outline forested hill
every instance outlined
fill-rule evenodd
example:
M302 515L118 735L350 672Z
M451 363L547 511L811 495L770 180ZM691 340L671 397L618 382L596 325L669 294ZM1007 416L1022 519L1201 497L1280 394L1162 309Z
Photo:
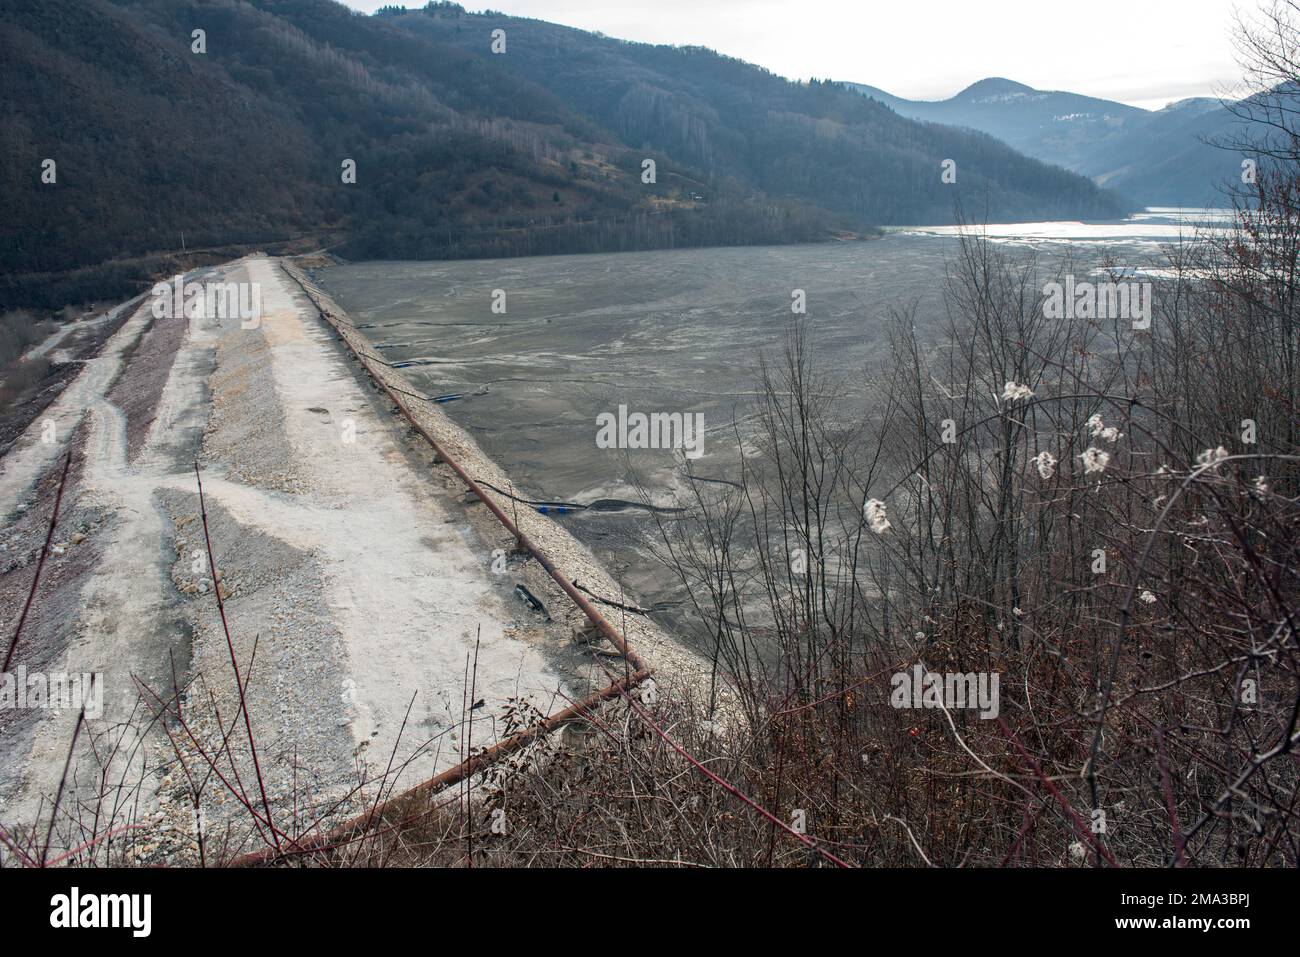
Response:
M208 246L318 235L351 256L427 258L816 240L877 225L950 221L959 198L968 215L995 219L1100 218L1122 214L1122 201L1080 177L1022 156L986 135L915 122L836 84L798 84L706 50L634 44L533 20L469 14L450 4L363 17L330 0L6 0L0 11L0 58L4 72L0 269L10 274L63 270L154 250ZM945 158L957 162L957 184L940 182ZM642 162L657 162L657 183L642 183ZM341 182L344 160L356 161L356 183ZM41 182L46 158L57 162L55 183ZM504 30L505 52L491 51L493 30ZM192 52L194 30L203 30L207 52Z

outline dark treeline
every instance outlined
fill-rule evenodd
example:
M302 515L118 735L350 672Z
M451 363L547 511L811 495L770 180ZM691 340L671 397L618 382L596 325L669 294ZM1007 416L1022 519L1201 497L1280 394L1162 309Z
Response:
M711 51L627 43L537 21L467 13L450 3L365 17L329 0L191 0L12 0L0 14L0 50L9 89L0 110L7 148L1 161L0 258L6 304L57 307L48 275L93 266L116 286L145 270L123 262L181 248L268 244L315 236L351 257L438 258L819 240L890 224L947 220L960 193L967 207L999 218L1106 217L1124 213L1121 201L1082 178L1025 158L986 136L908 121L835 83L797 84ZM949 157L958 163L958 185L940 182L940 163ZM506 30L506 53L491 53L492 30ZM657 162L656 183L642 183L643 159ZM356 183L341 182L345 159L356 161ZM40 180L46 159L57 163L54 184ZM192 52L193 30L204 30L205 53Z

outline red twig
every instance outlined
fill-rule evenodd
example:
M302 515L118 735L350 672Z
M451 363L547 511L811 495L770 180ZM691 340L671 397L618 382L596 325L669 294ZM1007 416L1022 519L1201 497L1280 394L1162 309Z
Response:
M26 866L33 867L37 866L35 861L13 840L1 826L0 828L0 843L9 848L12 853Z
M1156 734L1159 765L1162 781L1162 785L1170 818L1174 845L1175 868L1185 866L1184 849L1184 842L1177 814L1165 750L1163 732L1161 728L1156 728Z
M72 451L69 450L66 455L55 500L54 507L43 548L39 557L34 577L14 634L4 660L0 673L9 671L24 626L34 599L43 568L49 551L57 523L61 503L72 458Z
M255 772L264 807L268 829L278 852L280 846L278 833L274 827L256 747L246 700L246 694L230 632L221 592L221 585L212 547L199 467L196 460L195 470L205 542L213 584L213 588L227 644L239 694L240 705L245 725Z
M151 823L145 823L127 824L99 835L84 843L47 862L45 866L50 867L56 866L66 860L105 841L127 832L152 827Z
M631 695L621 687L620 692L629 704L656 734L662 740L708 778L771 822L832 863L841 868L850 868L851 865L825 849L817 842L786 824L775 815L744 794L736 787L711 770L668 736Z
M68 775L72 762L80 732L85 720L85 705L83 701L74 729L67 756L51 813L50 821L41 854L40 862L42 867L46 866L49 849ZM93 690L94 677L90 682Z
M998 717L997 721L1004 733L1024 758L1029 761L1040 781L1071 819L1078 834L1088 842L1098 854L1105 858L1110 865L1118 868L1118 864L1108 849L1098 841L1068 801L1056 786L1044 773L1039 763L1024 747L1002 717Z
M476 640L471 678L469 688L469 698L466 716L468 723L465 729L466 746L466 757L473 756L472 741L472 724L474 717L478 657L479 649L479 635L482 629L480 624ZM467 849L467 865L468 869L473 869L473 822L472 811L469 805L470 796L467 790L465 797L465 813L468 826L466 831Z

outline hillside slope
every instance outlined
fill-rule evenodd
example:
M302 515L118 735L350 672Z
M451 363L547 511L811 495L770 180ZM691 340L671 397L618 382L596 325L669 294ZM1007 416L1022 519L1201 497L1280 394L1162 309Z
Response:
M538 21L467 13L451 4L363 17L330 0L192 0L10 0L0 12L0 50L8 86L0 117L6 136L0 216L0 266L8 275L56 272L150 251L317 236L351 256L433 258L820 240L882 224L948 222L959 199L973 213L999 218L1106 217L1122 213L1121 201L1084 179L1021 156L988 136L913 122L836 84L798 84L709 51L628 43ZM940 163L951 157L959 166L957 186L940 183ZM42 160L57 161L57 183L41 183ZM645 158L658 162L656 183L641 182ZM489 49L495 29L506 30L506 53ZM356 183L341 182L343 162L356 161ZM191 52L195 29L205 30L206 52Z

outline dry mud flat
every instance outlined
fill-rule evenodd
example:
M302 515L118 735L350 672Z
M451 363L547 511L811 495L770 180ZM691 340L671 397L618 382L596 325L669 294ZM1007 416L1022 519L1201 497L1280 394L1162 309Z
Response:
M581 639L587 621L537 563L510 555L511 538L393 408L317 310L336 309L290 265L254 256L204 273L202 280L256 283L263 299L260 323L205 316L155 319L149 299L140 305L50 411L55 441L35 422L0 463L0 613L8 645L40 556L66 451L72 463L52 548L14 662L30 672L102 673L102 713L79 726L75 709L0 709L0 824L11 843L41 850L53 819L50 859L92 841L76 860L193 861L201 831L207 860L263 845L230 785L262 804L226 638L213 591L221 588L268 800L278 828L292 833L329 810L332 821L359 810L379 792L397 793L464 759L468 736L476 750L505 735L521 708L547 714L606 685L623 664ZM535 511L519 511L518 523L566 575L601 595L620 596L622 590L566 531ZM616 622L664 681L696 682L706 667L642 618ZM508 489L510 479L432 405L415 401L415 415L471 475ZM201 470L216 576L208 561L194 468ZM546 617L518 599L514 586L524 584L550 611ZM334 312L352 348L366 353L370 346ZM158 718L159 702L175 700L183 718ZM390 385L411 389L395 370L382 370Z

